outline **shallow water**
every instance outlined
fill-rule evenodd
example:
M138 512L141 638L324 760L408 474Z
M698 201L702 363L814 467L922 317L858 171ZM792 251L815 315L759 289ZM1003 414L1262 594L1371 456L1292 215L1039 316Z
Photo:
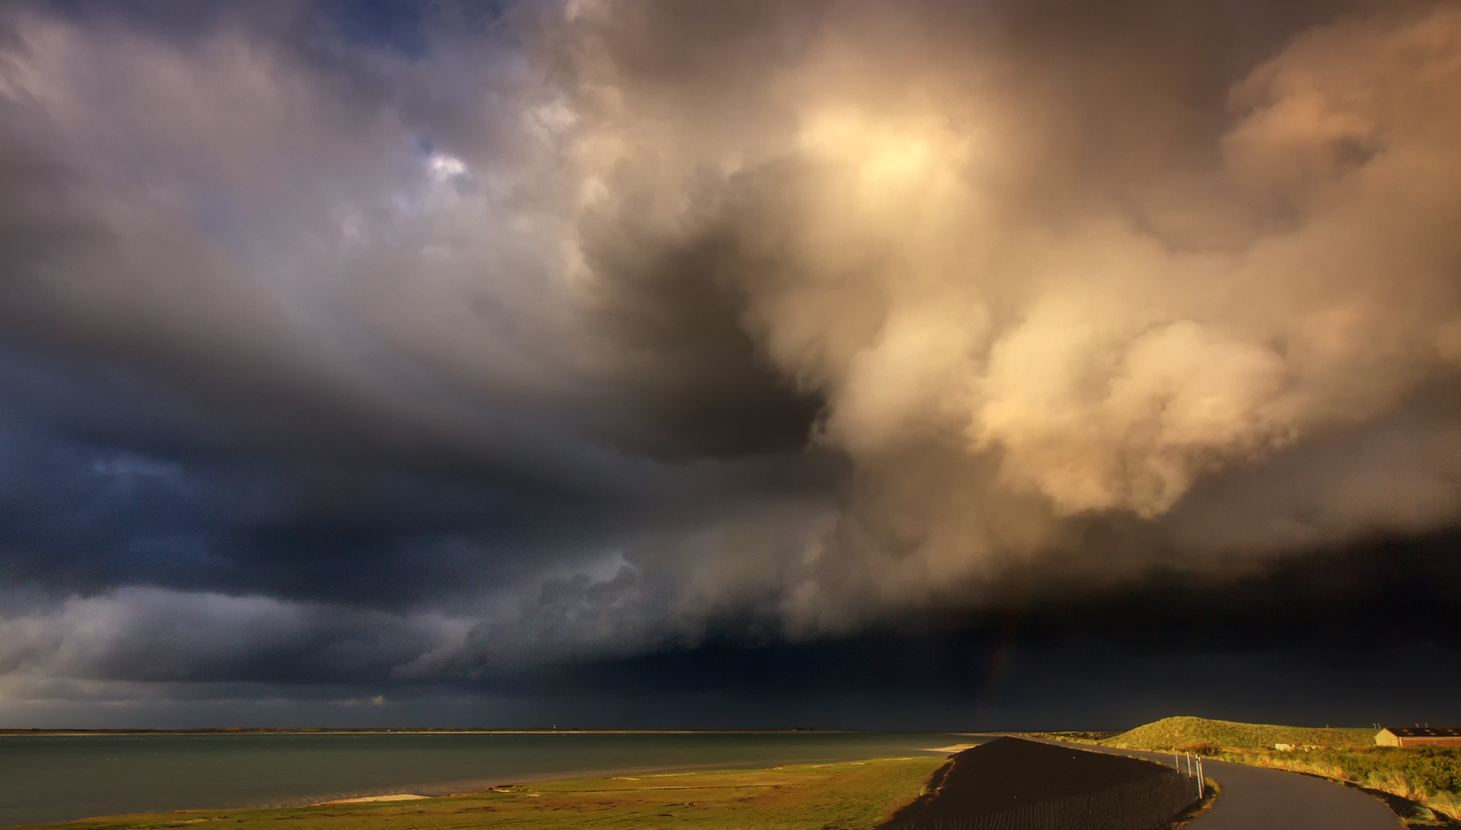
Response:
M288 806L332 799L407 792L429 795L478 790L494 784L612 773L769 766L916 755L922 750L975 740L942 734L817 733L763 733L613 734L587 733L469 734L154 735L0 736L0 826L68 821L83 817L192 809Z

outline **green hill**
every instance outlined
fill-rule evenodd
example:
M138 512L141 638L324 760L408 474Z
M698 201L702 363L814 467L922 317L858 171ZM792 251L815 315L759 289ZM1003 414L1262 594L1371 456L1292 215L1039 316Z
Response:
M1106 746L1155 750L1169 750L1207 743L1218 749L1272 749L1275 744L1287 744L1297 747L1352 747L1373 746L1375 730L1366 728L1313 728L1241 723L1192 717L1171 717L1150 723L1101 741Z

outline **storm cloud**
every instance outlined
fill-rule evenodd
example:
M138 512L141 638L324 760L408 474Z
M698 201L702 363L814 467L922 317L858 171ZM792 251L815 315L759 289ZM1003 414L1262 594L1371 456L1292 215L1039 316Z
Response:
M555 694L593 678L630 696L713 658L761 677L859 650L1000 653L1012 595L1032 647L1081 674L1077 632L1099 639L1139 676L1183 647L1143 632L1267 631L1273 609L1235 588L1380 561L1439 580L1438 608L1455 605L1446 549L1458 516L1461 461L1461 9L1452 3L874 2L570 2L538 4L9 4L0 19L0 702L212 697ZM1223 613L1185 618L1158 598L1176 579L1184 596L1233 596ZM1246 654L1323 652L1312 640L1213 642ZM1365 621L1394 604L1374 585L1347 601ZM1409 627L1379 627L1416 648L1455 649ZM953 689L989 683L932 667Z

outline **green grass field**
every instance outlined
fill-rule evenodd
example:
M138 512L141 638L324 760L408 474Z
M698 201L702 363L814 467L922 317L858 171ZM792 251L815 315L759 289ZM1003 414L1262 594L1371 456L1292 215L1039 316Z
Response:
M546 782L502 788L479 793L413 801L342 804L285 809L197 811L90 819L49 827L73 830L202 830L201 825L219 825L214 830L451 830L486 827L519 830L557 830L561 828L694 828L698 830L735 830L751 827L779 830L808 830L873 828L899 807L918 796L931 773L945 761L942 755L785 767L766 770L713 771Z
M1234 749L1257 750L1273 749L1277 743L1298 747L1352 748L1374 746L1374 728L1312 728L1233 722L1192 717L1169 717L1102 740L1102 744L1117 747L1166 751L1206 743L1217 749Z

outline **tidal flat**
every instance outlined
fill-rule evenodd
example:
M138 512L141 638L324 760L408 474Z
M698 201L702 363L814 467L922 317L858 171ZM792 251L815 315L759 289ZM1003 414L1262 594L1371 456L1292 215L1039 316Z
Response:
M506 783L524 784L552 780L774 767L914 756L943 757L925 750L950 744L956 737L943 733L784 732L585 733L581 732L400 734L262 734L0 735L0 826L47 824L108 815L298 807L324 801L404 793L428 795L475 792Z
M333 803L283 809L190 811L88 819L64 825L71 830L172 830L216 825L218 830L364 830L488 828L499 827L526 830L615 826L641 828L696 828L700 830L740 830L747 827L805 830L873 828L895 810L918 796L931 773L946 761L942 755L928 753L922 756L744 770L696 771L633 776L624 775L504 786L469 794L406 800Z

